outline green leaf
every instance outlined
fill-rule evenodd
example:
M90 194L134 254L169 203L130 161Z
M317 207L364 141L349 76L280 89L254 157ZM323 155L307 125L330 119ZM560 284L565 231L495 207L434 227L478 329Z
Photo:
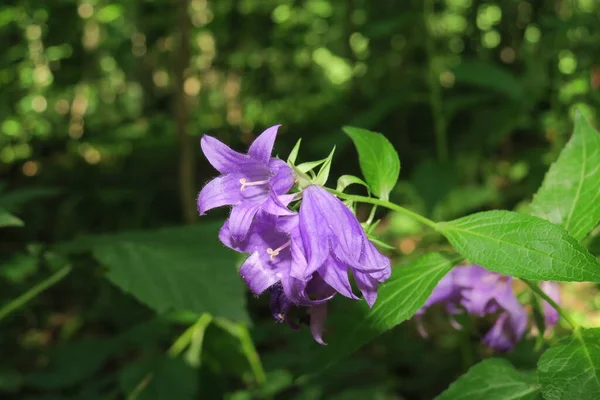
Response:
M541 187L535 195L531 205L532 214L564 227L575 239L580 240L586 236L600 221L600 135L583 116L578 115L575 121L575 126L573 135L562 151L558 159L548 171Z
M600 328L594 329L586 329L575 332L574 336L566 338L546 351L539 360L538 367L538 378L541 385L543 395L546 400L562 399L597 400L600 393Z
M379 133L369 131L364 129L346 126L342 129L352 140L358 152L360 168L371 190L375 195L384 200L388 200L391 191L397 182L400 170L400 161L397 153L392 145L385 136Z
M393 268L392 275L388 281L381 285L377 300L371 310L364 301L351 302L345 301L338 304L344 309L332 311L332 315L342 315L343 319L327 327L327 346L319 349L317 354L311 361L311 366L328 366L353 352L387 330L410 318L424 303L438 282L462 257L433 252L419 258L410 264Z
M349 186L353 184L358 184L364 186L367 190L369 193L369 186L361 179L355 176L351 175L343 175L338 178L336 189L337 191L342 192Z
M454 70L455 79L457 84L467 84L476 86L502 94L512 99L517 100L521 98L523 94L522 86L515 76L509 72L506 68L500 67L497 64L486 61L475 59L464 59Z
M448 222L438 223L438 229L458 251L472 262L499 273L527 279L563 281L585 281L600 282L600 263L579 243L560 227L539 218L509 211L488 211L474 214Z
M335 145L332 150L319 170L319 171L316 178L313 183L317 185L324 186L326 183L329 176L332 161L334 153L335 153Z
M54 390L74 385L90 377L96 373L113 353L115 349L115 343L105 340L88 339L77 342L70 342L62 343L51 349L49 353L50 359L50 365L43 371L30 373L26 378L27 384L40 389L49 390Z
M295 164L299 150L301 143L301 139L302 141L301 137L296 143L289 155L287 161L287 163L291 165L295 165Z
M119 377L120 386L125 395L135 394L136 400L163 399L171 399L175 400L196 399L198 390L198 381L195 370L184 363L181 359L164 357L154 360L137 362L127 366L120 372Z
M24 226L24 225L23 221L9 213L6 210L0 209L0 227L19 227Z
M160 312L175 309L190 311L200 314L206 313L239 321L249 321L245 309L245 298L243 285L235 267L238 255L223 246L218 240L219 224L211 224L160 229L156 231L126 232L114 235L104 235L85 237L61 247L63 251L78 251L90 249L97 260L108 267L107 278L124 291L133 295L139 300Z
M526 400L535 399L539 397L540 388L536 385L534 376L521 373L514 368L507 360L497 358L485 360L472 367L463 375L458 380L451 384L449 388L436 398L436 400L478 400L482 399L491 400Z

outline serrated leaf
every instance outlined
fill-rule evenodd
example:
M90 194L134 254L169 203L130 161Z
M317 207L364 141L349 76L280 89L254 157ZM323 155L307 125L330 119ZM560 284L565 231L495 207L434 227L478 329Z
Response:
M7 210L0 209L0 227L19 227L24 226L24 224L22 220L14 216L6 211Z
M342 192L349 186L354 184L358 184L364 186L367 190L369 193L369 186L363 180L358 177L351 175L343 175L339 177L337 182L336 191Z
M491 400L532 400L539 397L540 388L536 385L534 376L529 376L518 371L506 360L497 358L485 360L472 367L463 375L458 380L451 384L449 388L436 398L436 400L478 400L482 399Z
M206 313L238 321L249 321L245 309L245 297L242 282L235 268L238 255L223 246L218 240L219 224L210 224L169 228L152 231L126 232L114 235L103 235L84 237L70 244L61 246L63 251L79 251L90 249L97 260L108 267L107 278L124 291L133 295L142 302L162 313L171 309L190 311L200 314Z
M295 165L295 164L299 150L301 144L301 140L303 139L299 138L289 155L287 161L287 163L291 165Z
M565 399L592 400L598 399L600 392L600 328L586 329L574 333L574 336L566 338L546 351L539 360L538 367L538 378L541 385L543 395L546 400Z
M575 239L580 240L586 236L600 221L600 135L588 121L582 116L578 116L575 121L575 126L573 135L562 151L558 159L550 168L540 188L534 197L531 206L532 214L564 227Z
M438 223L438 229L460 253L474 263L496 272L521 278L539 280L600 282L600 263L581 245L562 228L547 221L531 216L509 211L488 211L474 214L448 222Z
M336 309L333 314L342 315L343 319L339 320L337 324L328 325L326 339L328 343L326 347L318 349L318 353L311 360L311 366L326 367L330 365L353 352L387 330L410 318L424 303L438 282L462 257L434 252L419 258L410 264L393 268L391 278L379 287L378 299L370 310L365 301L350 302L346 301L340 303L342 310Z
M341 129L351 138L358 152L361 171L373 194L384 200L388 200L391 191L397 182L400 170L400 161L397 153L392 145L384 135L374 132L359 128L346 126Z
M335 150L335 145L332 150L321 167L313 183L320 186L324 186L326 183L329 176L332 161Z

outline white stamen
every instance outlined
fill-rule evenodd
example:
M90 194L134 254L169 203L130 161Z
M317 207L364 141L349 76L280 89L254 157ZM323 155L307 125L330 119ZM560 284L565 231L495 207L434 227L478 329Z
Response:
M248 181L244 178L240 178L242 179L239 179L239 183L242 185L240 190L243 191L244 191L246 186L255 186L267 184L270 182L267 180L251 182L246 182Z
M268 248L266 251L268 252L266 253L270 255L270 260L273 261L278 254L279 256L280 251L281 251L291 245L291 241L289 241L287 242L278 248L274 250L272 248Z

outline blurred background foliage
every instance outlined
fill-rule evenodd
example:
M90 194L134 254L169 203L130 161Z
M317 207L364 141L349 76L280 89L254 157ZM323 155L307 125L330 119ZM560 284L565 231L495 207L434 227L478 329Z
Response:
M337 145L332 175L359 174L356 153L340 126L352 125L383 132L397 148L402 162L401 180L391 199L440 221L488 208L525 209L544 173L570 135L575 107L596 122L600 101L600 4L594 0L427 0L423 1L311 0L12 0L0 4L0 174L0 247L0 307L23 305L0 318L0 396L7 399L142 398L431 399L471 365L491 353L478 342L490 324L485 321L460 321L472 328L454 332L443 313L430 317L430 339L420 339L412 322L399 326L335 367L314 375L302 375L319 349L306 329L296 332L272 321L265 298L249 297L235 271L240 259L217 243L216 232L226 210L198 219L194 203L198 191L215 173L199 151L199 137L206 132L241 150L266 127L282 122L276 150L283 159L302 136L301 161L323 158ZM396 247L395 257L400 265L440 243L402 215L386 214L377 234ZM595 285L574 284L562 287L565 306L588 325L600 323L600 304ZM533 367L541 350L534 334L508 356L519 368ZM600 240L589 247L600 256ZM30 290L41 295L22 298Z

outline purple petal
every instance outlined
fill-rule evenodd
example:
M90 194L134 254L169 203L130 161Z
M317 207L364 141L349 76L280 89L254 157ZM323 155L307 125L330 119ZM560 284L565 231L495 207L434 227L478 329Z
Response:
M379 252L375 246L365 237L364 250L358 262L353 265L354 269L365 272L373 273L377 272L377 275L371 275L380 282L387 280L391 274L391 266L390 259Z
M263 263L259 254L256 252L251 254L241 267L239 272L242 277L248 286L255 295L259 295L279 281L278 277L275 271Z
M287 207L275 193L271 191L265 203L263 204L262 209L266 212L273 215L282 216L287 216L296 214L295 212L288 209Z
M261 203L244 202L232 208L229 220L229 230L234 241L241 241L245 239L252 223L254 217L261 207Z
M248 153L252 158L257 159L261 161L266 164L270 159L274 143L277 133L278 128L282 125L276 125L267 129L256 138L249 148Z
M314 338L318 343L322 345L326 345L322 338L324 330L325 323L327 315L327 304L320 304L310 308L310 322L311 332Z
M319 235L310 235L309 241L316 241L320 243L310 244L311 250L319 245L323 249L328 250L329 244L321 239L325 236L329 236L333 241L335 254L340 260L353 267L357 264L363 250L366 236L360 224L349 208L337 198L319 186L312 185L303 190L303 199L300 209L300 229L308 232L313 231L321 231ZM303 211L312 215L303 221L302 215ZM315 264L309 256L309 265L314 268ZM321 257L315 257L315 261L320 261Z
M299 228L302 245L301 248L306 256L307 265L303 275L306 276L311 274L315 271L326 261L329 256L330 248L329 237L323 216L322 210L313 202L305 197L300 205L299 220ZM304 190L305 195L308 188ZM295 275L296 277L301 278L301 276Z
M525 313L517 315L512 315L508 312L503 312L498 318L490 331L483 337L483 342L489 347L501 351L510 351L523 336L526 328L527 320L527 316Z
M558 311L547 302L543 301L542 305L545 317L545 321L546 327L550 329L556 325L559 319L559 315ZM560 285L556 282L545 281L540 283L540 288L553 300L558 304L560 304Z
M272 158L268 163L269 170L271 171L272 176L270 180L271 187L274 192L279 195L287 193L291 189L295 182L295 175L292 169L288 164L281 160L276 158Z
M215 138L207 135L204 135L201 140L201 147L204 154L212 166L218 171L223 174L240 171L240 166L249 160L248 156L237 152Z
M242 199L240 192L240 185L239 180L242 175L235 173L220 176L208 182L199 193L197 200L197 207L200 215L204 215L206 211L218 207L228 205L237 205Z
M330 257L318 270L319 274L328 285L344 296L353 299L359 299L352 291L352 289L348 275L348 266Z
M372 307L375 302L377 298L377 293L378 281L372 277L367 274L358 271L354 271L354 275L356 283L359 289L363 295L369 307Z

